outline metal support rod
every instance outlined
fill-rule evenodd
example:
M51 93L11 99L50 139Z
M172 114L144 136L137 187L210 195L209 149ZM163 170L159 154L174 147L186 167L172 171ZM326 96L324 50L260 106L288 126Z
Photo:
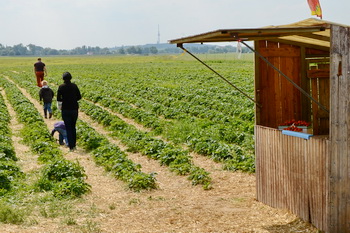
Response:
M238 41L240 42L250 49L250 50L256 54L270 66L275 70L281 75L284 77L295 87L302 93L311 100L313 101L321 108L326 112L329 113L329 110L315 99L298 85L291 79L277 68L263 56L258 52L249 46L248 44L241 40Z
M237 87L224 77L213 69L208 65L201 60L190 52L184 48L182 44L178 44L178 48L179 47L193 57L198 61L201 63L217 75L231 86L237 90L242 94L245 96L257 105L257 106L262 107L262 105L257 102L252 98L245 93Z

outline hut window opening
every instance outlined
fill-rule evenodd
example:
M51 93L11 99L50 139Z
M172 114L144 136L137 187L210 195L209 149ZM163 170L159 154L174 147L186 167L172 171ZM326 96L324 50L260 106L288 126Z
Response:
M329 57L314 57L306 59L307 63L307 77L309 80L310 90L311 96L328 109L330 105L330 62ZM317 104L313 103L311 105L311 116L313 132L314 135L329 135L329 113L320 108Z

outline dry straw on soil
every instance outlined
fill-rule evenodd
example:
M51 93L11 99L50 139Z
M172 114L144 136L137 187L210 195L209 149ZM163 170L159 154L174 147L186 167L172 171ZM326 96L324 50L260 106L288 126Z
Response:
M62 205L72 206L66 215L59 215L55 217L49 217L33 213L24 224L18 225L0 224L0 232L36 232L171 232L318 232L315 228L299 219L294 215L285 210L274 209L255 200L255 176L238 172L223 171L220 165L204 157L193 154L195 164L208 170L213 180L213 189L204 191L202 187L193 186L185 177L177 176L169 171L167 167L161 167L157 161L150 160L139 154L128 154L133 161L141 164L144 172L156 172L159 189L138 193L131 192L125 188L125 184L117 180L110 174L106 174L102 168L95 165L89 154L80 149L75 152L68 152L67 148L63 148L66 159L77 160L84 167L88 177L87 181L92 187L92 192L86 195L82 199L68 201ZM21 148L18 137L13 139L21 161L20 163L24 169L28 163L32 170L37 166L35 156L30 157L26 156L28 148ZM80 113L80 119L87 121L100 133L107 135L106 131L100 126L93 122L84 114ZM27 97L34 103L40 112L42 112L42 106L34 100L23 90ZM46 120L47 126L51 129L56 119ZM18 127L18 122L12 122L12 129ZM118 144L123 148L117 140L111 139L114 143Z

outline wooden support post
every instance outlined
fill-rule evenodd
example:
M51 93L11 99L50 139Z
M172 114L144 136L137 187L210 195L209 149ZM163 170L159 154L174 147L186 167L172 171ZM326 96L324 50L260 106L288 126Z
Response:
M307 94L310 94L309 89L310 91L310 81L307 76L307 68L306 55L306 51L305 47L301 47L301 65L300 63L301 69L301 87L309 93ZM311 122L311 104L309 99L305 96L301 94L301 106L302 104L301 112L302 110L301 114L302 118L300 119L307 121L307 122Z
M350 79L350 29L340 26L332 25L331 30L331 74L331 97L330 102L331 108L330 119L331 123L330 127L330 137L331 143L330 150L329 179L328 206L327 205L328 228L325 232L350 232L350 223L349 219L350 215L350 163Z

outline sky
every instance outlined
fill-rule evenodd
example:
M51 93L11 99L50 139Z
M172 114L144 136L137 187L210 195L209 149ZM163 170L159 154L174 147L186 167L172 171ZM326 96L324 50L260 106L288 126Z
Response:
M179 0L0 0L0 44L7 46L32 44L46 48L59 49L72 49L83 46L115 47L133 45L153 44L158 42L158 26L160 34L160 43L166 43L170 40L220 29L255 28L264 26L289 24L309 18L317 18L312 16L306 0ZM350 0L320 0L324 20L350 25Z

